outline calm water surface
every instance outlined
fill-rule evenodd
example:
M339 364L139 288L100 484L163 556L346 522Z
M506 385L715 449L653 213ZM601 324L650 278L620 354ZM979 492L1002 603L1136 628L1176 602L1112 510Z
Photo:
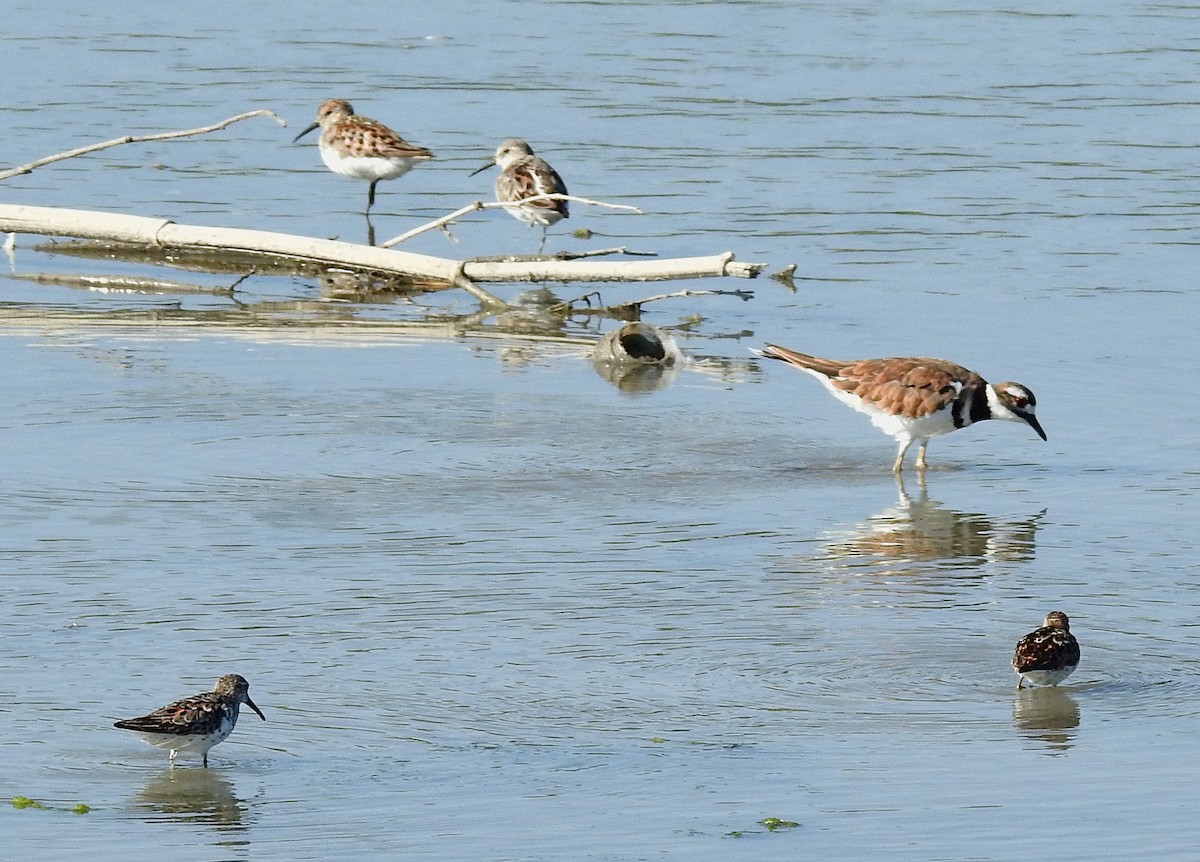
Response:
M86 274L165 275L211 289L233 278L50 254L22 235L0 285L0 351L5 369L0 550L0 795L36 798L46 810L0 807L0 831L17 859L328 859L1027 859L1051 846L1083 859L1192 859L1196 842L1200 645L1195 528L1200 471L1195 365L1199 9L1177 4L880 4L639 2L434 4L397 15L385 3L314 8L299 17L284 3L173 9L17 2L0 37L5 166L122 134L195 127L259 106L277 110L290 128L256 119L195 140L120 147L4 182L3 202L99 209L362 241L365 187L325 171L312 144L289 144L325 97L345 97L439 156L379 190L374 227L387 237L490 193L490 179L468 176L505 136L527 137L579 194L642 206L643 217L581 207L551 232L549 249L627 245L674 257L732 250L742 259L798 265L796 292L763 278L750 302L703 296L646 306L694 360L661 391L631 397L594 373L585 344L610 324L573 318L553 343L485 330L453 338L444 322L477 309L462 293L355 303L327 301L317 281L252 276L238 295L102 293L44 280ZM767 340L833 356L936 354L1035 389L1048 444L1018 426L992 422L932 443L927 481L889 475L893 444L803 376L757 363L746 349ZM230 670L246 675L267 723L249 714L203 769L180 766L110 724L203 688ZM1017 693L1008 663L1014 641L1056 607L1070 613L1085 657L1067 686ZM452 257L535 251L537 232L494 212L412 241L410 250ZM602 289L609 300L657 292L632 284ZM768 833L768 816L799 824Z

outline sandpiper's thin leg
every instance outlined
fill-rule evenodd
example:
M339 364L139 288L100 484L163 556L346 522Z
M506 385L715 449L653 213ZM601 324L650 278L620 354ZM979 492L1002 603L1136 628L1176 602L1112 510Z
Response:
M367 213L369 213L375 201L376 186L379 180L377 179L371 182L369 188Z

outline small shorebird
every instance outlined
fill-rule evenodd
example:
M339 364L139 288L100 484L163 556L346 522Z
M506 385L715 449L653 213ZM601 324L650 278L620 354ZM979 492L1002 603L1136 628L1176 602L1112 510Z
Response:
M204 767L208 766L207 752L229 736L237 722L240 704L245 703L265 722L265 717L248 695L248 682L238 674L227 674L218 679L212 691L198 694L172 703L141 717L115 722L114 727L135 731L146 743L168 749L171 766L179 753L199 753Z
M340 99L328 99L319 106L316 120L295 137L293 143L318 127L322 129L318 144L321 157L325 165L334 172L351 178L370 181L367 211L368 215L374 202L376 186L380 180L400 178L419 162L432 158L433 154L427 149L408 143L399 134L376 120L356 115L350 103Z
M496 198L510 215L532 226L536 224L543 227L542 245L544 246L547 228L570 215L567 201L546 199L526 201L529 197L547 194L568 194L565 184L559 175L546 161L536 156L524 140L508 139L499 146L492 160L472 172L473 176L497 164L502 170L495 183Z
M899 450L892 469L896 474L901 471L906 453L914 441L920 443L916 465L920 471L927 467L926 450L929 439L989 419L1026 422L1045 441L1046 436L1035 415L1035 397L1027 387L1013 382L989 384L980 375L947 360L928 358L880 358L846 362L816 357L767 343L760 355L785 362L816 377L836 398L870 417L874 425L898 440Z
M1053 611L1046 616L1043 626L1021 638L1015 648L1012 664L1018 675L1017 689L1021 689L1026 681L1037 686L1055 686L1076 670L1080 660L1080 650L1077 640L1069 631L1069 621L1067 615L1059 611Z

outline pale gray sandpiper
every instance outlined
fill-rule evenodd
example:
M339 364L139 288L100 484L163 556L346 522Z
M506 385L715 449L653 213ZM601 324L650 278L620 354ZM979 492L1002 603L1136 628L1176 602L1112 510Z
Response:
M355 114L350 102L339 99L328 99L319 106L316 120L295 137L293 143L318 127L322 129L318 144L322 160L329 169L341 175L370 182L367 209L368 215L374 202L377 183L381 180L400 178L418 163L430 159L433 155L429 150L409 143L387 126L375 120Z
M1071 674L1078 666L1080 659L1080 649L1076 638L1070 633L1068 616L1060 611L1052 611L1045 618L1043 626L1021 638L1015 648L1012 664L1018 675L1018 690L1027 682L1039 686L1055 686Z
M542 225L544 247L546 228L569 216L568 201L545 199L529 201L525 199L546 194L568 194L565 184L557 172L545 161L536 155L525 141L518 139L508 139L498 147L492 160L472 172L472 176L497 164L502 170L495 182L496 198L510 215L530 225Z
M172 703L141 717L115 722L114 727L135 731L146 743L168 750L171 766L179 753L200 754L204 768L208 766L207 752L228 737L238 721L240 704L246 703L265 722L265 716L248 695L248 682L238 674L227 674L218 679L212 691L198 694Z
M915 467L926 469L926 448L930 437L942 435L984 420L993 419L1028 423L1043 440L1048 439L1035 415L1036 398L1028 388L1015 382L990 384L978 374L947 360L911 357L871 359L846 362L816 357L768 343L758 355L783 361L817 378L840 401L869 416L874 425L897 440L899 448L892 470L901 473L906 453L913 442L920 443Z

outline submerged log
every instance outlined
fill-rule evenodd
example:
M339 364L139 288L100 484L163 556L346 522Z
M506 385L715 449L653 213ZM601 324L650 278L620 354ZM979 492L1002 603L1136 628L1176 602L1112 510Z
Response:
M94 239L154 249L220 250L307 262L365 272L400 274L461 287L484 302L503 305L503 301L478 286L475 282L552 281L651 281L713 277L756 277L765 265L735 262L732 252L695 258L627 261L553 260L462 261L338 241L265 231L179 224L172 220L94 211L0 204L0 232L63 236Z

